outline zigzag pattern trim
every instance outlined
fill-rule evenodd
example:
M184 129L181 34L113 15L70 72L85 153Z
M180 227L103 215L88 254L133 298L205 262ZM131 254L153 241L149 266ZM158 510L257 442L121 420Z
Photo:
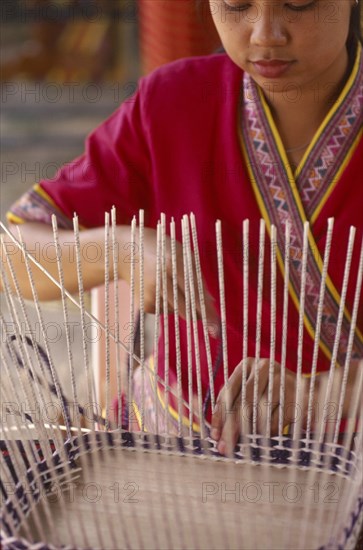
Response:
M287 219L291 224L291 234L292 282L296 295L298 295L302 265L301 253L303 238L303 224L302 213L309 219L350 149L359 130L359 114L363 99L363 67L360 65L360 72L349 90L347 98L329 123L330 130L326 135L323 131L314 149L307 159L299 180L307 179L306 184L301 193L299 205L291 187L297 188L297 181L292 179L291 170L285 165L267 118L257 86L245 72L243 86L250 91L244 98L242 109L242 135L248 158L246 160L257 184L258 192L268 215L268 222L278 227L278 245L282 255L282 237ZM321 273L314 254L310 254L306 284L307 300L305 314L311 326L315 326L316 309L319 301ZM327 287L325 294L325 300L321 328L321 340L329 351L334 340L339 307ZM344 363L344 351L347 347L349 334L349 321L345 318L342 326L341 337L341 353L337 356L340 363ZM362 345L358 340L353 350L353 357L362 356ZM301 218L301 225L295 222Z

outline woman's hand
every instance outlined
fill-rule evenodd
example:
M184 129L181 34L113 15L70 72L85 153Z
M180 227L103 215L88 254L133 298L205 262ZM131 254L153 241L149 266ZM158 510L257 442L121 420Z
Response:
M227 385L222 388L218 396L212 420L211 436L218 442L218 449L221 454L231 455L238 440L240 433L252 433L254 390L256 375L258 379L257 390L257 397L256 432L260 434L266 434L268 418L269 359L261 359L258 364L255 358L248 358L246 368L246 389L245 406L241 412L242 361L236 368L230 377ZM318 373L315 381L310 430L329 429L329 424L333 423L333 429L338 418L344 368L335 368L330 390L327 395L329 372ZM283 411L283 427L289 424L299 423L300 427L305 428L308 415L308 406L311 378L303 377L299 378L301 383L298 402L296 402L297 375L286 368L285 373L285 385ZM355 418L357 414L357 403L361 392L363 377L363 360L352 360L349 367L347 382L341 413L341 418ZM271 436L278 434L280 407L281 365L275 361L272 388L270 431Z
M243 431L248 433L252 433L253 407L256 377L257 379L257 397L256 432L262 434L266 432L268 417L268 399L270 359L262 359L258 362L253 358L248 358L246 368L246 398L245 405L241 412L241 392L243 371L241 362L235 369L230 377L227 385L222 388L218 396L214 413L212 419L212 428L211 435L218 443L218 449L221 454L231 454L239 438L239 434ZM296 387L296 374L286 368L285 373L285 385L283 415L283 426L299 420L302 410L306 410L307 401L306 380L301 379L301 392L302 402L300 408L295 405ZM270 433L275 436L278 432L281 377L281 368L279 363L274 362L274 375L272 381L272 387Z

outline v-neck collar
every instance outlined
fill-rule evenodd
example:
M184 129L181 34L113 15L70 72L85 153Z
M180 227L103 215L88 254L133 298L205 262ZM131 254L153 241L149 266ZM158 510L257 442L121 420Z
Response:
M286 179L294 189L299 190L295 198L301 205L301 209L305 211L306 217L313 224L354 152L363 134L362 123L363 95L363 62L362 47L358 46L354 63L349 77L339 95L315 133L296 170L292 170L285 148L268 104L262 91L248 75L244 76L244 89L252 90L254 98L258 100L259 104L258 114L265 119L264 129L266 134L269 130L268 146L273 157L277 158L284 168Z
M288 161L286 153L269 108L260 90L247 73L243 79L243 92L248 89L248 94L243 93L239 125L241 147L258 205L269 233L273 224L277 230L277 256L280 269L284 274L283 259L284 226L289 221L291 226L291 254L295 259L291 266L291 282L289 290L295 306L299 309L299 296L301 265L301 256L304 223L309 220L313 224L355 150L362 136L363 84L363 67L361 47L359 47L352 72L337 101L332 107L317 131L296 172L294 174ZM314 328L323 263L313 233L309 233L309 298L305 307L304 324L311 337L315 338ZM325 309L322 318L320 346L329 359L331 356L331 334L335 332L340 300L340 294L327 274ZM351 314L345 309L344 322L342 326L341 341L344 346L348 341ZM362 353L363 337L359 332L358 344ZM296 176L300 185L298 189Z

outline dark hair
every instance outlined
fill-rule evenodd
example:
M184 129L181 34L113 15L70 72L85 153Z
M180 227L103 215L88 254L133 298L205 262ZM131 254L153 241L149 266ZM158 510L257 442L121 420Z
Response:
M358 0L355 2L350 15L349 30L347 42L347 46L350 57L354 57L354 54L359 43L363 45L363 12L361 8L361 4L363 0ZM199 16L205 17L205 10L207 9L209 13L209 3L204 0L195 0L196 9Z
M348 49L355 49L359 41L363 46L363 13L361 9L361 4L362 0L358 0L352 8L350 22L348 40ZM202 12L206 9L209 10L209 6L206 0L195 0L196 8L199 15L206 15Z
M361 1L358 1L352 8L350 22L348 41L348 47L354 47L354 49L359 41L363 45L363 38L362 31L363 21L361 9Z

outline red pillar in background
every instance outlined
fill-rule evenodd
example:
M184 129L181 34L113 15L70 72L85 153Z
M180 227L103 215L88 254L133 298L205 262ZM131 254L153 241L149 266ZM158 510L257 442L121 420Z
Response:
M209 0L202 0L200 9L197 8L195 0L139 0L139 25L142 72L146 74L161 65L183 57L210 54L221 44L214 26L209 10Z

